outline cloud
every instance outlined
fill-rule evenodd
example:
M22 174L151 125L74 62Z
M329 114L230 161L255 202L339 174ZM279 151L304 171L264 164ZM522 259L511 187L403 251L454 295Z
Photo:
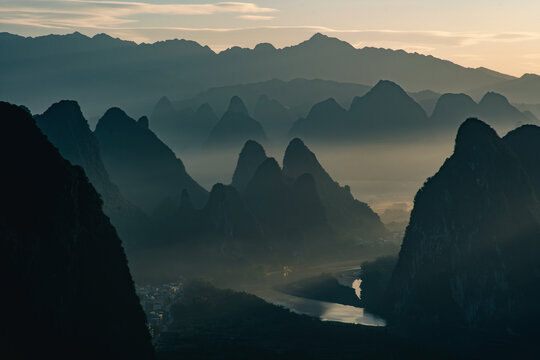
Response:
M261 7L253 3L243 2L225 2L194 4L159 4L139 2L80 0L49 0L35 1L21 0L17 1L7 0L0 7L0 23L39 27L62 28L108 28L141 21L137 18L143 15L179 16L184 16L224 14L241 14L245 19L256 20L269 20L270 16L260 15L257 19L257 14L263 14L276 13L277 9Z
M260 21L266 21L275 19L275 17L273 16L255 15L240 15L236 18L247 20Z

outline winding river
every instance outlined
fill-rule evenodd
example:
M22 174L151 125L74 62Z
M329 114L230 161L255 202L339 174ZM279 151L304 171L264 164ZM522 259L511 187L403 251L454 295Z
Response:
M386 326L385 320L367 312L362 308L334 303L298 297L286 294L273 289L255 290L256 295L271 303L285 307L296 313L317 317L324 321L333 321L345 323L358 324L370 326ZM353 287L359 299L361 295L360 288L361 281L358 277L360 269L356 268L341 272L336 277L342 285Z

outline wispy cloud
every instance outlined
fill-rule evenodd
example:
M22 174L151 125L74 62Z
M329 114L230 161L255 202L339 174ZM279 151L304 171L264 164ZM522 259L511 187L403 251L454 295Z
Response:
M259 6L253 3L243 2L225 2L194 4L159 4L140 2L108 1L80 0L47 0L35 1L21 0L17 1L7 0L0 7L0 23L53 28L67 28L74 27L85 28L104 29L130 23L138 22L137 16L148 15L177 16L227 14L241 14L245 19L256 20L267 20L272 17L256 14L263 14L276 13L277 9Z
M260 21L266 21L275 19L275 17L274 16L256 15L240 15L236 18L247 20Z

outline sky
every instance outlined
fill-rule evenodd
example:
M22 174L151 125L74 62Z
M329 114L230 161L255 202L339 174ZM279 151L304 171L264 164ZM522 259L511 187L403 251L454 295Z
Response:
M207 0L143 0L137 1L107 0L0 0L0 30L26 36L69 33L77 31L90 36L101 33L138 42L149 42L177 38L194 40L219 52L232 46L253 47L258 43L268 42L280 47L297 44L317 32L342 39L359 48L367 46L396 49L428 54L470 67L484 67L517 76L527 73L540 73L540 0L534 0L343 0L265 0L246 2L215 2Z

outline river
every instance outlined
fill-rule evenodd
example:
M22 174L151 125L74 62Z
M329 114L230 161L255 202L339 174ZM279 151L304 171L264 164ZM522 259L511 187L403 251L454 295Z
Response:
M251 292L269 302L287 308L296 313L317 317L324 321L334 321L338 322L371 326L386 326L385 320L367 312L363 308L316 300L303 298L283 293L273 289L262 289L252 290ZM358 276L360 272L360 268L353 268L337 273L336 277L342 285L353 287L359 299L361 295L360 288L361 280Z

